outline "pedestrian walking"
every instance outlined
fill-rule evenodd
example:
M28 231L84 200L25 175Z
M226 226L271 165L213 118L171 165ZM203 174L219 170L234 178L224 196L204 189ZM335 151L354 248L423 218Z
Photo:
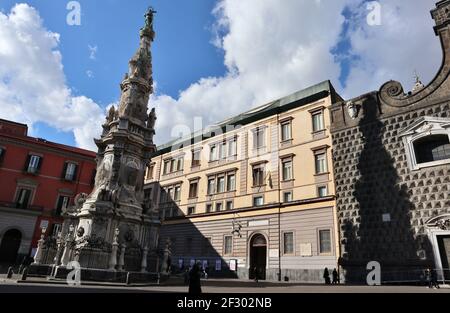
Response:
M333 277L332 284L339 284L339 276L337 271L336 268L335 268L332 273L332 279Z
M184 283L186 286L189 285L189 268L187 267L185 268L184 277Z
M425 278L428 285L428 288L432 288L432 282L431 271L428 267L425 271Z
M200 280L201 276L200 269L199 265L196 262L192 268L189 274L189 294L200 294L202 293Z
M254 272L254 278L256 283L258 283L259 277L258 268L255 266L253 270Z
M329 285L330 284L331 284L330 276L328 268L325 268L324 272L323 277L325 281L325 284Z
M437 273L436 269L432 269L434 270L431 270L431 286L434 288L440 289L440 287L438 283L437 274Z

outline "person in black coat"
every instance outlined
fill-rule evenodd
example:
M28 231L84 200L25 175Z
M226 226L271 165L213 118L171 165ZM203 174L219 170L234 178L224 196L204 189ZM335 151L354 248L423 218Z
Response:
M338 273L336 269L337 268L335 268L332 273L332 284L339 284L339 280Z
M200 279L201 275L199 266L196 262L192 268L189 274L189 294L200 294L202 293Z
M325 268L324 272L323 277L325 281L325 284L329 285L330 284L331 284L330 276L328 268Z

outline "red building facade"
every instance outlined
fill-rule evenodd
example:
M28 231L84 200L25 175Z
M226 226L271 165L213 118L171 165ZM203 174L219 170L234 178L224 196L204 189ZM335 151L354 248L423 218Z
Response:
M9 263L20 262L24 256L33 255L43 229L45 230L46 236L55 235L59 232L62 221L61 212L67 207L73 204L74 198L78 193L90 193L93 186L96 165L94 152L51 142L27 136L28 127L26 125L0 119L0 263Z

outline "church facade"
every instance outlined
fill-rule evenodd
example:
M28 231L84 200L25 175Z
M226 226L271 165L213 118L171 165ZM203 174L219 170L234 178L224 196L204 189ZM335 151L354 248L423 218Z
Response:
M366 267L369 261L377 261L381 264L382 281L393 281L402 282L423 279L423 271L427 268L437 268L439 280L450 280L450 142L450 0L439 1L431 14L436 23L434 30L442 43L443 63L437 75L429 85L425 86L418 80L412 91L405 93L400 83L391 80L383 85L379 91L369 93L348 101L337 102L331 106L331 127L338 216L340 226L341 264L346 281L365 281Z

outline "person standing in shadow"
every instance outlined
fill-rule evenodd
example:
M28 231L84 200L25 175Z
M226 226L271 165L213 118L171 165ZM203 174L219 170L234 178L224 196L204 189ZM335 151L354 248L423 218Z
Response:
M432 269L431 272L431 287L434 288L440 289L440 287L438 283L437 272L437 270L436 269Z
M328 268L325 268L324 272L323 277L325 281L325 284L329 285L331 284L329 271Z
M339 279L338 275L339 276L337 271L336 268L335 268L332 273L332 284L339 284Z
M189 294L200 294L202 293L200 280L201 276L200 269L199 265L196 262L192 268L189 274Z

